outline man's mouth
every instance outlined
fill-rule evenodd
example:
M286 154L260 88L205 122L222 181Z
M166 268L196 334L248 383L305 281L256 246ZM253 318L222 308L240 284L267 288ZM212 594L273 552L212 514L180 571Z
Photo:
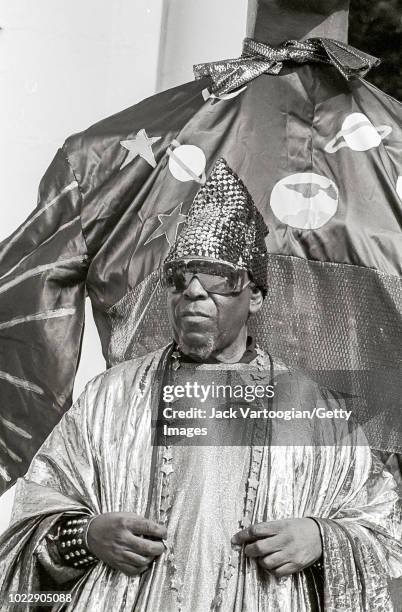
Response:
M209 318L209 315L205 313L198 311L184 311L181 316L187 318Z

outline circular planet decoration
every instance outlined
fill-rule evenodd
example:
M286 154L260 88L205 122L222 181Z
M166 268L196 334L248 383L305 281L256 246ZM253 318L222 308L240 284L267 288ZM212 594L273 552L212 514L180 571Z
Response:
M295 228L302 229L316 229L321 227L329 221L335 214L338 208L339 194L337 186L330 178L314 173L298 173L283 178L274 186L271 196L270 203L274 214L281 222Z
M397 193L401 200L402 200L402 175L398 177L396 185L396 189Z
M206 166L206 158L204 152L198 147L194 145L182 145L177 141L173 141L171 147L168 148L167 152L169 156L169 169L174 178L182 182L193 181L204 184L206 180L205 170Z
M325 147L325 152L333 154L342 148L347 147L354 151L367 151L380 145L383 139L389 135L392 131L392 127L385 125L374 126L366 115L359 113L352 113L344 119L341 130L335 136Z

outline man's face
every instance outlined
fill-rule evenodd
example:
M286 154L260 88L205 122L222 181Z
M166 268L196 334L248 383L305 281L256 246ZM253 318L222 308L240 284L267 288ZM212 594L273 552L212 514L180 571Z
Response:
M208 359L212 354L223 350L233 344L246 324L249 315L259 309L255 304L256 293L262 296L260 292L249 285L237 294L221 295L206 291L196 276L194 276L186 289L168 294L168 313L173 332L174 338L182 351L187 355L201 361Z

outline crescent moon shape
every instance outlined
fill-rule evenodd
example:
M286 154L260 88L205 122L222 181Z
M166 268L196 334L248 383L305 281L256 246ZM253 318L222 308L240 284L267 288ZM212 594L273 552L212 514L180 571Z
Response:
M229 100L234 98L238 96L242 93L247 89L247 85L245 86L232 92L225 94L216 95L216 94L210 92L207 88L202 91L202 94L205 101L209 99L225 100Z

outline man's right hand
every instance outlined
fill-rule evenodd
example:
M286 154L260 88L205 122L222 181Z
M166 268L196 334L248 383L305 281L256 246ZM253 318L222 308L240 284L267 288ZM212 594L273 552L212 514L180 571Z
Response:
M166 528L153 521L131 513L112 512L99 515L92 520L89 526L87 534L87 543L90 551L98 558L113 568L121 571L127 575L134 576L142 573L148 568L155 558L161 555L166 549L162 541L168 536Z

